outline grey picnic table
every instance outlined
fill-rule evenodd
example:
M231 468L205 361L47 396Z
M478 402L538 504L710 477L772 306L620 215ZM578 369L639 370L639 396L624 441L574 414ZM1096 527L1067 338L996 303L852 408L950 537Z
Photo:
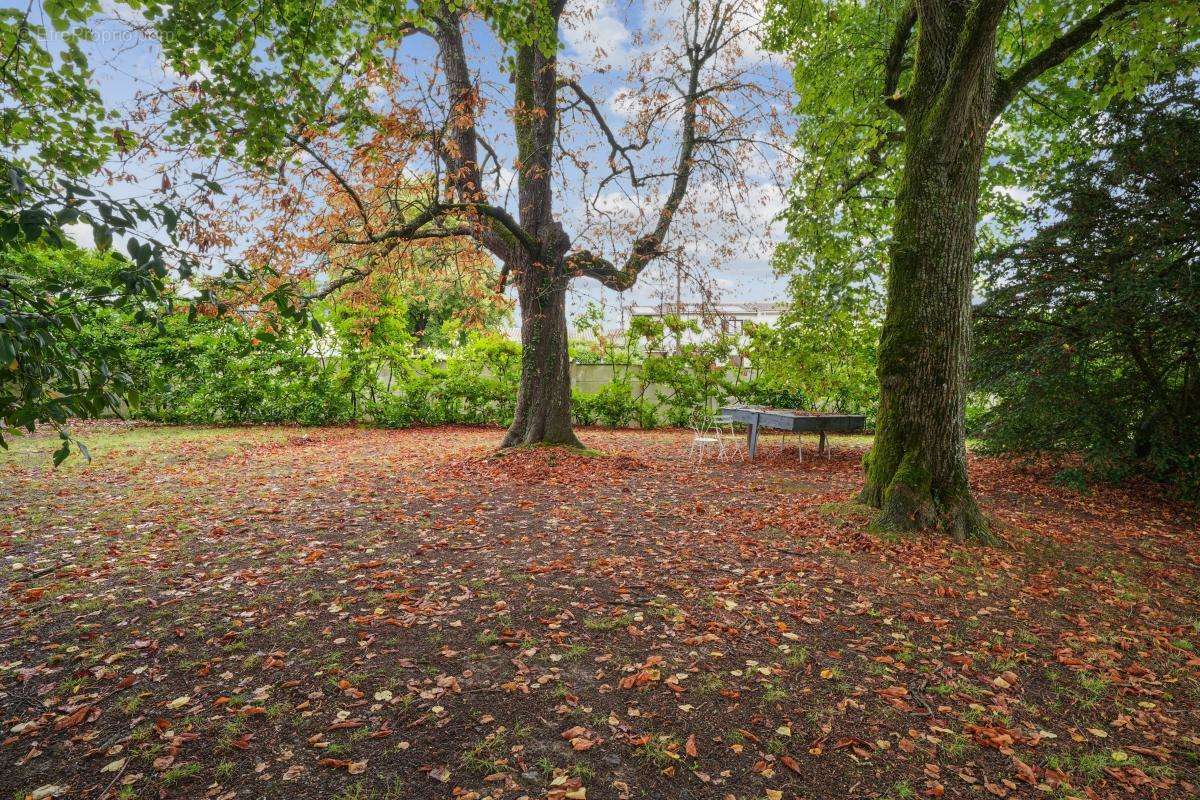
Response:
M747 426L747 444L749 456L752 460L756 455L759 429L763 427L797 433L806 432L816 432L820 434L819 453L829 454L827 435L828 432L853 433L862 431L866 419L865 415L832 414L753 406L731 406L720 408L721 414L736 422Z

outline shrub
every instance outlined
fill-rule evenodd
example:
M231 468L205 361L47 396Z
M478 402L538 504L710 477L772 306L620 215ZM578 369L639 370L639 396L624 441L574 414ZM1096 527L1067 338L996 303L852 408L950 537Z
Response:
M1197 83L1190 77L1161 86L1148 98L1115 104L1091 153L1050 178L1044 190L1048 198L1031 236L981 263L988 281L984 300L976 309L976 356L973 368L976 389L996 399L977 419L987 447L997 451L1081 453L1084 471L1071 478L1113 480L1137 474L1172 483L1185 498L1200 499L1200 115L1193 106Z
M595 394L572 393L573 412L578 422L585 425L600 422L610 427L628 427L639 418L639 400L633 396L630 384L620 381L616 381L603 385Z

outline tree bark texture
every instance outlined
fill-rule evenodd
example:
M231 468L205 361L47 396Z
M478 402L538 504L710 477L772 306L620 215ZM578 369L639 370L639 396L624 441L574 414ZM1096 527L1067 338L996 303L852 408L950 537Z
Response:
M973 5L969 13L956 3L934 3L941 11L920 18L918 53L910 96L904 99L905 159L896 203L887 290L887 302L878 358L881 397L874 446L865 459L866 482L859 499L882 510L882 526L903 529L938 526L959 540L991 541L987 527L971 493L967 470L964 406L970 344L972 288L980 174L995 82L995 25L992 20L973 18L986 4Z
M570 367L567 344L566 297L567 279L561 276L561 270L526 270L518 279L518 294L521 312L522 367L514 419L502 443L502 447L545 443L581 446L572 428L571 410Z

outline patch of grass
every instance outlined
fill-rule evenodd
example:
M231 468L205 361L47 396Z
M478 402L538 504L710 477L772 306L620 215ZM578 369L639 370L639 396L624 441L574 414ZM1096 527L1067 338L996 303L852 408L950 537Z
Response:
M501 771L505 768L505 763L499 759L504 750L508 734L501 728L479 742L461 756L460 761L464 769L481 776Z
M776 588L775 593L777 596L792 595L797 595L803 593L803 587L798 583L792 580L788 580L781 584Z
M1075 693L1075 699L1082 708L1092 708L1099 704L1108 694L1111 684L1110 680L1105 676L1083 673L1078 676L1078 683L1081 691Z
M761 697L762 702L767 705L784 701L790 696L788 690L776 681L770 681L763 685Z
M783 665L790 669L798 669L804 666L807 662L809 658L809 651L807 647L803 646L793 646L785 654L783 660Z
M201 770L200 763L189 763L182 765L174 766L163 773L160 779L160 783L164 786L170 786L182 782L199 774Z
M1139 760L1131 757L1121 761L1114 760L1109 752L1098 751L1081 755L1078 759L1078 771L1087 781L1095 781L1105 775L1104 768L1115 767L1141 766Z
M407 800L411 797L403 781L398 778L393 778L390 784L384 784L379 781L363 782L357 782L345 788L333 796L333 800Z
M651 603L651 607L655 609L660 618L668 622L682 622L685 618L684 612L675 604L657 600Z
M610 631L625 627L629 625L634 621L632 614L624 613L618 616L600 617L589 617L584 619L584 627L589 630L596 631Z
M954 759L960 759L966 755L974 751L978 746L973 739L959 732L953 732L946 735L942 741L940 747L942 752L948 757Z
M563 661L573 661L577 660L588 653L589 649L586 645L580 644L573 644L560 654Z
M542 775L544 779L549 780L557 768L553 761L546 756L542 756L534 762L534 766Z
M348 744L340 742L329 742L322 752L324 756L332 757L346 754L350 752L350 748Z
M652 737L634 751L634 755L649 762L660 768L664 768L678 759L678 741L670 735L657 735Z

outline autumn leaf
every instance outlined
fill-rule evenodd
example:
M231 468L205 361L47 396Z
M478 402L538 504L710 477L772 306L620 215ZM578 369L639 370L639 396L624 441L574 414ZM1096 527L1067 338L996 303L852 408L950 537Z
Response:
M54 724L54 730L60 731L77 726L84 722L95 707L90 705L82 705L69 714L57 719Z

